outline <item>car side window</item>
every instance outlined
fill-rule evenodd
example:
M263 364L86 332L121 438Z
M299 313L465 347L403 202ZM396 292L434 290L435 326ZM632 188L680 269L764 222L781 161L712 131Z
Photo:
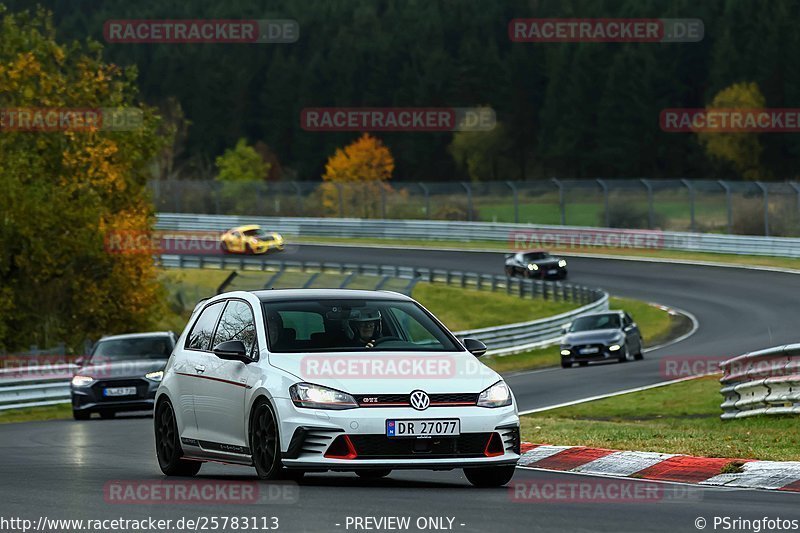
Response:
M203 310L191 330L187 338L185 346L187 349L200 350L206 351L210 349L210 342L213 335L216 324L225 302L217 302L210 305Z
M625 327L630 326L633 322L630 316L626 313L625 312L623 322Z
M257 355L256 330L253 312L249 305L245 302L240 300L230 300L224 310L211 345L213 347L223 342L234 340L239 340L243 342L247 350L248 355L255 360Z

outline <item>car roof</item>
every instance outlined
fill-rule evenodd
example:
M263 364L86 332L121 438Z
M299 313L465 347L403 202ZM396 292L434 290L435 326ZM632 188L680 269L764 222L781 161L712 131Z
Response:
M542 249L532 249L528 250L517 252L522 254L537 253L548 253L546 250Z
M616 314L621 316L626 312L622 310L608 310L608 311L589 313L581 315L577 318L593 316L607 315L612 314Z
M240 231L242 232L251 230L256 229L260 229L260 225L251 224L249 225L244 225L232 228L230 231Z
M111 340L120 340L141 338L156 337L170 337L174 336L174 333L170 331L157 331L153 332L144 332L125 334L103 336L98 342L102 341Z
M263 302L285 300L313 300L339 298L345 299L391 300L404 301L413 301L413 299L405 295L391 291L379 291L347 289L271 289L267 290L262 290L250 291Z

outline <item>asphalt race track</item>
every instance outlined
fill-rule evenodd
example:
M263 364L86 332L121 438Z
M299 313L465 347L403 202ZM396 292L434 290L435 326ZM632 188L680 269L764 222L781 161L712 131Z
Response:
M290 500L255 504L111 504L104 496L104 486L115 479L160 483L164 479L156 465L151 418L131 416L114 420L66 421L0 425L0 457L2 516L26 518L35 522L41 517L78 519L215 517L234 516L277 516L282 531L366 531L346 526L348 517L411 516L409 531L418 531L416 520L421 517L448 517L442 528L428 530L485 531L699 531L694 522L700 517L707 521L705 529L714 532L713 517L799 519L797 494L737 489L701 488L634 480L625 481L657 492L669 487L687 491L683 497L601 503L513 501L514 489L472 489L460 472L396 472L382 481L364 481L351 474L317 474L307 476ZM679 343L646 354L645 361L524 373L508 377L522 411L665 380L658 358L733 355L797 340L796 295L800 293L800 276L776 272L596 259L570 258L570 281L603 288L615 295L633 297L673 306L692 313L700 324L694 335ZM410 265L502 273L502 254L308 246L300 246L290 259ZM205 463L197 479L209 481L254 482L253 469ZM519 469L512 484L519 482L591 483L599 478ZM54 532L75 530L50 528Z

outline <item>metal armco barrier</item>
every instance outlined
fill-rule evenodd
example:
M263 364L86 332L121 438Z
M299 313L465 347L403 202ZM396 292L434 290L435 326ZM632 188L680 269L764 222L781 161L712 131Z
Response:
M431 240L466 242L479 241L506 243L510 250L517 249L557 247L588 251L597 246L612 248L689 251L800 258L800 238L767 237L645 230L608 229L588 227L445 221L262 217L160 213L157 218L156 228L165 231L224 231L243 224L259 224L273 231L277 231L289 236L316 237L373 238L407 239L411 236L423 236Z
M725 374L721 379L721 394L725 398L721 406L723 412L721 419L731 419L762 415L777 415L800 414L800 344L791 344L767 349L742 355L719 364Z

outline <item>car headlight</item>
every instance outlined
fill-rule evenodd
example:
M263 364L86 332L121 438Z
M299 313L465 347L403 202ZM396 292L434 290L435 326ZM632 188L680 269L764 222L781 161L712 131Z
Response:
M511 391L505 383L505 382L501 380L480 393L476 406L493 408L506 406L512 403Z
M528 267L529 270L538 270L539 268L539 266L535 264L529 264Z
M560 353L563 356L567 356L571 355L571 351L567 349L562 349Z
M566 267L567 263L566 260L562 259L558 261L558 266L562 268L565 267Z
M145 374L145 378L149 379L150 380L158 382L162 381L164 372L162 371L156 371Z
M87 376L75 375L72 379L71 384L76 387L84 387L89 385L94 382L94 378Z
M350 394L333 389L317 385L306 383L298 383L293 385L289 389L290 397L296 407L339 410L357 408L358 404Z
M616 351L620 350L621 346L618 344L614 344L610 346L609 347L609 351Z

